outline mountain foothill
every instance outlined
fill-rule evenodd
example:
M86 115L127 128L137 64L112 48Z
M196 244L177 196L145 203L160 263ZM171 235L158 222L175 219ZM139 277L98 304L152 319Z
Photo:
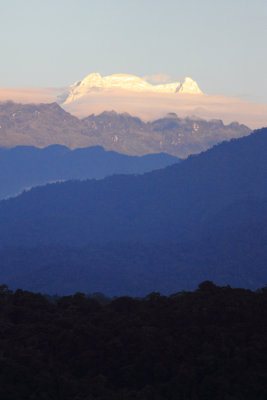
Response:
M14 198L0 202L0 280L13 287L21 287L35 291L64 294L79 291L91 292L97 291L112 295L142 295L155 290L164 293L195 288L199 282L208 279L223 285L227 284L252 288L262 287L267 277L266 261L267 211L267 127L246 136L219 144L206 151L163 169L139 175L115 175L102 180L70 181L37 187Z

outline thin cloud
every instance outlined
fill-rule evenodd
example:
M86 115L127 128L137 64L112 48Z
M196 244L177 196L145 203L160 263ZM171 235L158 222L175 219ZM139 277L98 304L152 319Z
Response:
M104 111L114 110L120 113L125 112L139 117L145 120L153 120L157 118L163 117L170 112L174 112L181 117L196 115L195 116L206 119L221 119L225 123L229 123L237 121L246 125L252 128L259 128L263 126L267 126L267 105L261 104L251 103L241 99L229 97L206 95L175 94L141 93L131 92L124 90L117 90L111 89L108 90L90 93L86 96L63 106L64 109L80 118L85 117L93 113L98 114Z
M179 117L192 116L207 119L221 119L225 123L229 123L237 121L246 125L252 128L259 128L267 125L267 104L262 104L252 103L239 98L210 95L201 95L157 93L150 93L148 92L140 93L117 89L110 89L91 92L86 96L63 106L65 110L80 118L85 117L93 113L98 114L104 111L113 110L121 113L126 112L139 117L147 121L163 117L170 112L175 112ZM0 102L11 100L18 103L51 103L57 101L59 93L62 93L62 88L39 89L39 88L5 88L0 88Z
M160 74L156 74L145 76L142 78L145 80L154 83L161 84L166 83L171 81L171 76L167 74L163 73L158 73Z
M56 101L56 96L57 90L53 89L28 88L12 88L0 87L0 102L8 101L12 101L18 103L26 104L33 103L51 103Z

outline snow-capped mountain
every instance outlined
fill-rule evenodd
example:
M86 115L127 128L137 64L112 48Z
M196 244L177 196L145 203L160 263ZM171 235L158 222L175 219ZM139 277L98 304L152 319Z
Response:
M164 84L157 84L155 85L150 83L144 79L134 75L122 74L114 74L102 77L99 73L91 73L82 80L76 82L70 86L68 90L62 98L62 103L67 104L79 99L85 96L89 93L95 90L114 89L124 89L129 91L138 92L168 93L180 93L201 94L202 92L199 88L197 83L189 77L185 78L183 83L175 82Z

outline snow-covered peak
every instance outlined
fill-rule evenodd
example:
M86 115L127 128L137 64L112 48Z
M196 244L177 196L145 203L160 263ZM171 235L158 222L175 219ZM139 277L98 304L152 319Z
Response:
M124 74L114 74L102 77L99 73L91 73L82 80L75 82L69 89L64 104L70 103L75 100L79 99L92 91L102 89L115 89L113 88L123 89L135 92L173 93L185 93L198 94L202 93L195 81L188 77L186 77L183 83L177 82L153 85L144 79L134 75Z
M201 94L202 92L199 88L197 82L196 82L189 77L186 77L183 83L178 91L180 93L188 93L197 94Z

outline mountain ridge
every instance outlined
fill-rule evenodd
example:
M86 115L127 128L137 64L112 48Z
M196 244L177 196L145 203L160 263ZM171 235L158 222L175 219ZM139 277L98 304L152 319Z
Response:
M8 244L11 239L23 244L30 243L42 243L85 244L91 241L102 242L113 240L136 240L162 242L186 240L195 238L200 226L205 224L230 204L252 196L259 199L267 197L267 128L255 132L250 136L223 143L199 155L192 156L181 163L156 171L137 176L116 175L99 181L69 182L53 184L33 189L13 199L0 202L0 244Z
M0 279L15 289L20 288L48 293L70 294L76 291L101 292L107 295L124 295L141 296L154 291L166 294L177 291L194 289L200 281L211 280L217 284L256 289L263 286L267 278L266 260L267 244L267 127L246 137L222 143L199 155L190 156L187 160L164 169L135 176L118 175L100 180L91 180L82 182L72 181L35 188L14 198L0 202Z
M107 150L113 150L117 152L132 155L140 155L164 152L180 158L184 158L193 153L199 153L219 142L233 138L248 135L252 132L247 126L234 123L225 126L221 120L206 121L202 119L179 118L175 113L154 121L146 122L129 114L119 114L115 112L104 112L98 115L93 114L81 120L65 111L56 103L36 105L25 105L9 102L0 104L0 147L13 147L19 145L27 145L39 147L44 147L54 144L60 144L72 148L102 145Z
M26 146L21 146L9 149L7 148L0 148L0 170L5 172L0 175L0 199L6 198L16 195L26 189L35 186L43 185L50 182L62 181L74 179L82 180L87 179L101 179L108 175L121 174L140 174L167 166L180 160L173 156L163 153L140 156L130 156L110 151L105 151L103 147L99 146L88 147L71 150L68 147L60 145L50 145L49 147L41 148Z

